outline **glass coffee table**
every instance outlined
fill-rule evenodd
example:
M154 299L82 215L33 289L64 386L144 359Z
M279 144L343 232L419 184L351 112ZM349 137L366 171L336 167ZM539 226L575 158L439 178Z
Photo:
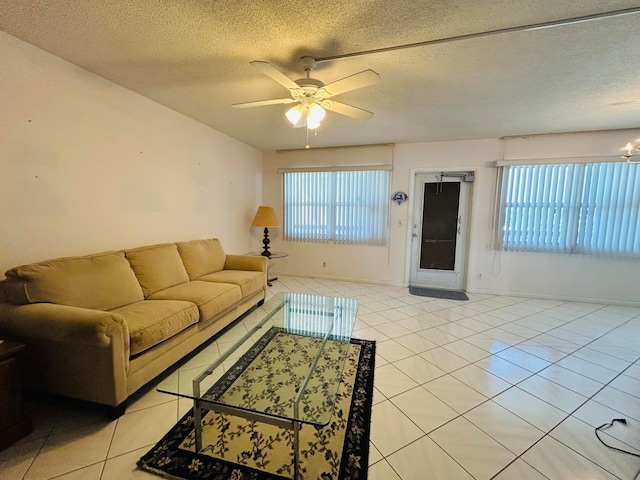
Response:
M293 293L281 293L268 300L245 317L229 331L204 348L156 386L158 391L192 399L194 404L195 446L196 452L202 451L202 411L209 410L270 424L293 431L293 462L294 479L299 477L299 431L301 424L310 424L318 427L326 425L331 421L337 392L341 381L358 307L358 299ZM224 342L229 336L236 342Z

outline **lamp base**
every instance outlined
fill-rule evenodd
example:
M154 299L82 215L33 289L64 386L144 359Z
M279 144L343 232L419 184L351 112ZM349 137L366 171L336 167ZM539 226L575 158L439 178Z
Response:
M264 229L263 248L263 253L262 251L261 255L266 257L269 258L271 257L271 252L269 251L269 247L270 241L268 235L268 229L266 226Z

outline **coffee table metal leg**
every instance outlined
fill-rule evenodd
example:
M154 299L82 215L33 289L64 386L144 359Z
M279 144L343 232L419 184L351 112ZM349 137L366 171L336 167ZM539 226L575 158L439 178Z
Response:
M294 480L298 480L300 478L299 471L299 431L301 426L300 422L292 421L293 428L293 432L294 436L293 442L294 456Z
M194 399L194 423L195 445L195 453L199 453L202 448L202 424L200 402L196 399Z

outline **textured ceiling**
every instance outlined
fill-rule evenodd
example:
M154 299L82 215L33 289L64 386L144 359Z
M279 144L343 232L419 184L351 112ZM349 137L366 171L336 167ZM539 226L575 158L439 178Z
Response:
M306 144L305 129L293 129L284 118L285 104L239 110L230 107L235 103L286 97L289 92L248 64L254 59L267 60L293 79L304 76L299 60L304 54L319 58L388 47L640 7L640 1L604 0L457 0L356 0L311 2L263 0L241 1L217 0L0 0L0 29L262 150L300 148ZM506 33L320 63L312 76L328 83L368 68L380 73L381 83L340 95L335 99L376 113L372 120L359 121L330 112L310 142L312 146L327 146L490 138L515 135L640 127L640 12L538 30Z

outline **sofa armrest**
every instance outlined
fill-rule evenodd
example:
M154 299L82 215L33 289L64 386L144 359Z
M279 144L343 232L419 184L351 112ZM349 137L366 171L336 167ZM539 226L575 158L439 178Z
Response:
M239 255L227 254L226 256L224 268L226 270L239 270L267 272L267 267L268 259L263 256Z
M105 345L110 343L112 338L116 332L125 339L125 349L129 350L129 336L128 327L124 319L121 315L109 312L48 303L36 303L23 305L0 304L0 335L26 340L30 338L58 342L79 342L92 345Z
M25 343L27 347L23 356L25 372L24 384L37 389L112 406L120 405L127 397L127 375L130 351L128 326L121 315L109 312L47 303L17 305L2 303L0 307L0 337Z

